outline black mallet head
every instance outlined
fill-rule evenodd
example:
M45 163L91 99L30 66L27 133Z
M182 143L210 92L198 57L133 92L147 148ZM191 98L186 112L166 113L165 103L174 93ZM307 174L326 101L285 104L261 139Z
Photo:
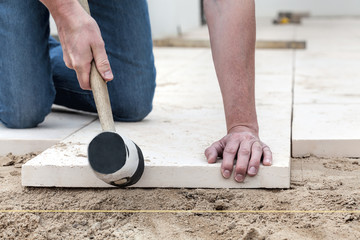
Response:
M109 184L119 187L126 187L135 184L142 176L144 169L144 161L141 149L133 142L125 137L122 137L118 134L114 132L102 132L91 141L88 147L88 159L91 167L98 178Z

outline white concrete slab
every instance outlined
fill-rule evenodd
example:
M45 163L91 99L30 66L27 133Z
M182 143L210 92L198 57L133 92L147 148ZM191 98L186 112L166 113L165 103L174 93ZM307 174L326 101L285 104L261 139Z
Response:
M360 19L336 18L338 19L305 19L303 25L297 29L297 36L307 39L308 47L307 51L297 51L295 65L294 108L292 131L292 156L297 157L312 155L323 157L360 157L360 129L359 125L360 109L360 74L359 70L360 62L359 33Z
M293 24L289 24L277 25L273 24L273 19L275 18L263 17L257 17L256 20L256 36L257 40L261 40L282 41L290 41L294 40L295 36L296 28L298 25Z
M171 73L177 69L185 67L191 64L195 58L209 50L200 48L199 49L193 48L176 48L158 47L154 47L154 53L155 62L157 73L157 80Z
M256 50L255 60L256 64L255 70L256 74L263 74L275 76L274 77L275 80L277 76L284 76L282 75L290 76L293 72L293 54L294 50L289 49L283 50L275 50L266 49L262 50Z
M144 121L136 123L116 123L117 131L126 135L140 146L144 154L145 160L145 172L142 178L134 187L184 187L193 188L197 187L208 188L288 188L290 184L290 135L291 101L291 72L287 78L284 72L278 79L275 71L272 76L280 83L276 84L264 83L272 79L263 76L258 79L257 87L265 96L266 92L278 92L283 94L283 102L274 101L267 105L259 104L258 111L262 140L271 146L274 156L274 164L270 167L262 167L256 177L247 177L244 183L236 183L233 178L227 180L223 179L220 173L220 163L210 165L205 161L204 151L210 144L224 136L226 132L221 97L217 84L215 73L212 67L209 48L195 56L193 52L184 52L180 54L190 54L189 63L176 67L172 70L166 69L166 65L159 65L158 69L164 68L163 72L170 72L158 78L158 86L154 102L154 111ZM58 145L47 150L24 165L22 169L22 185L27 186L86 187L111 187L96 178L87 163L87 146L94 136L100 132L99 122L95 122L67 138ZM288 57L284 62L291 62L291 55L282 52L277 55L272 51L262 54L264 61L272 56ZM162 53L167 56L168 61L172 61L172 48ZM277 89L282 80L284 87ZM179 54L179 50L175 49L174 56ZM174 65L179 64L175 58ZM155 56L159 56L155 48ZM265 72L271 71L267 68Z
M27 129L9 129L0 124L0 155L5 155L11 152L14 154L24 154L30 152L44 151L46 149L59 142L73 133L96 119L94 115L78 112L55 106L53 110L37 128Z
M223 114L221 109L181 109L177 110L165 109L158 109L145 121L138 123L117 123L117 131L128 136L139 145L143 152L145 160L145 172L141 180L133 187L181 187L194 188L198 187L207 188L289 188L290 171L289 166L290 140L290 132L289 109L269 108L259 108L259 116L262 120L262 136L270 145L274 153L274 164L270 167L262 167L255 178L247 177L244 183L239 184L232 178L228 180L223 179L220 174L220 163L210 165L206 161L203 153L205 148L225 134ZM65 140L60 144L47 150L26 164L22 168L22 185L27 186L86 187L111 187L95 177L87 162L87 145L101 130L98 122L95 122ZM277 115L276 122L264 120L273 116L275 111Z
M310 155L314 155L322 157L360 157L360 104L297 104L294 109L294 115L292 139L293 155L295 157L300 157Z
M328 53L333 51L338 52L359 52L360 48L358 43L360 24L359 18L355 17L350 17L344 18L329 17L325 18L306 18L302 19L302 24L296 28L296 40L307 40L307 50L311 51L315 51L324 53Z

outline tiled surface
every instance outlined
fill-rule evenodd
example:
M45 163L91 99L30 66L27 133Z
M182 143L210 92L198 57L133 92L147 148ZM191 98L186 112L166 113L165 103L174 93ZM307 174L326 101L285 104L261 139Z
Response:
M311 154L323 157L359 157L360 129L359 121L360 111L360 73L359 69L360 63L360 47L359 43L360 37L360 19L340 19L335 20L329 19L312 19L304 20L304 26L297 29L297 36L306 39L308 48L306 51L296 51L294 99L294 115L292 129L293 133L292 137L293 155L299 157Z
M311 154L321 157L356 157L360 156L360 104L298 104L294 109L294 119L292 140L293 156L298 157L307 156Z
M233 179L225 180L220 176L219 163L208 166L203 155L204 149L214 141L223 136L225 129L221 97L209 49L156 48L154 52L158 75L158 84L153 113L142 123L117 123L117 130L133 139L143 150L146 160L146 172L137 187L245 187L288 187L289 183L290 128L292 79L295 78L294 94L292 154L296 156L305 156L312 154L323 157L359 157L360 133L359 121L360 111L360 77L359 73L360 59L360 31L360 20L355 18L317 18L303 19L302 25L288 25L272 26L269 19L257 19L257 40L307 40L307 50L256 50L256 95L262 139L271 146L275 158L273 167L263 167L256 178L247 178L244 184L235 183ZM45 186L106 187L107 185L96 179L87 164L86 153L87 144L100 130L99 124L95 122L63 141L63 143L46 151L23 167L23 181L24 185ZM204 28L184 36L184 38L208 39L207 29ZM4 143L5 149L10 149L13 143Z
M273 20L272 18L263 17L259 17L256 19L257 27L256 32L256 36L257 40L265 40L290 41L295 40L295 32L297 27L298 26L293 24L283 25L276 25L272 24Z
M9 129L0 124L0 155L5 155L10 152L14 154L22 154L34 151L42 151L50 147L96 119L94 115L67 110L63 108L55 106L53 110L37 128L27 129Z
M220 162L211 165L207 163L203 152L211 143L223 137L226 131L221 97L211 59L211 54L209 49L196 50L196 54L192 51L182 51L178 49L155 49L158 66L158 71L163 73L158 78L158 86L154 102L154 111L144 121L137 123L116 123L117 132L126 135L140 146L144 154L146 167L142 178L134 187L181 187L228 188L288 188L290 183L290 134L291 100L291 52L272 51L264 52L258 51L257 70L260 74L257 80L257 92L261 93L258 98L258 111L262 140L270 145L274 154L274 164L270 167L262 167L256 177L247 177L244 183L236 183L233 178L226 180L220 175ZM22 173L22 185L29 186L89 187L110 187L96 178L87 163L86 153L87 145L100 130L99 122L95 122L66 139L59 145L49 149L23 166ZM279 67L273 64L275 84L270 84L271 78L266 75L271 69L271 64L267 65L262 62L272 58L284 59L285 64ZM273 98L276 92L281 100ZM188 59L184 63L182 59Z

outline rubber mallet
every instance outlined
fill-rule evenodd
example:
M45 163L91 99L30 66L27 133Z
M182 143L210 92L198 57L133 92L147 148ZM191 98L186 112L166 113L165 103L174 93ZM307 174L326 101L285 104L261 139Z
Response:
M116 133L110 102L107 86L106 82L102 78L97 69L93 60L91 65L90 80L90 84L93 94L99 118L103 132L96 136L90 143L88 147L88 157L89 163L98 178L109 184L119 187L125 187L135 184L142 176L144 169L144 161L141 149L133 142L129 139ZM87 0L79 0L80 3L89 15L90 13L89 6Z

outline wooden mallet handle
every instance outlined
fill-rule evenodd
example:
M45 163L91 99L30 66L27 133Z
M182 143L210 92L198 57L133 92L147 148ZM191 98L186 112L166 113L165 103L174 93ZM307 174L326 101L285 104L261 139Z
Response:
M97 69L94 60L93 60L91 64L90 79L90 84L93 94L98 114L99 118L103 131L108 131L115 132L115 128L114 123L113 116L111 108L109 96L106 82L103 79ZM78 0L81 5L86 11L90 16L90 11L89 6L87 0Z

